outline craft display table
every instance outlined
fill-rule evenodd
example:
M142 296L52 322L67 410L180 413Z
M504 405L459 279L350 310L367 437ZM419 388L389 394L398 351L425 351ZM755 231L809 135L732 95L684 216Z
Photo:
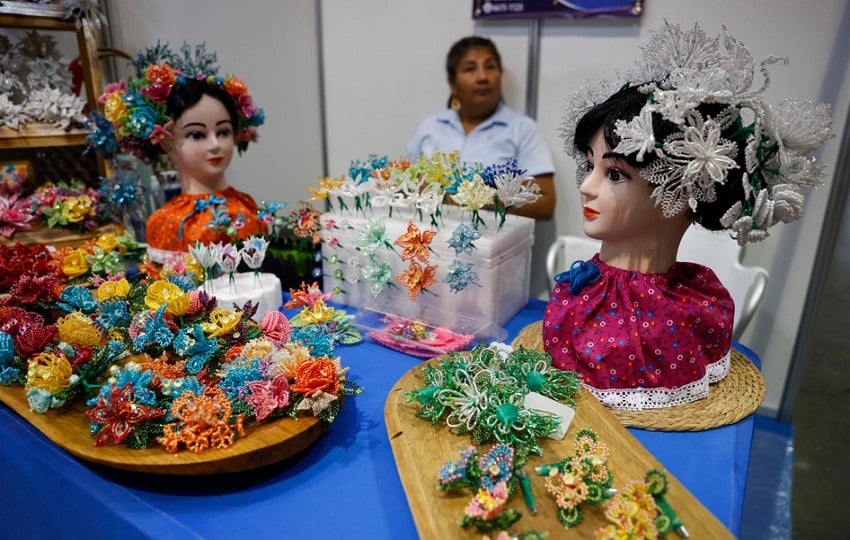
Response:
M417 532L388 439L383 409L388 395L399 379L422 361L368 342L337 349L353 380L365 388L363 393L346 401L338 418L312 447L287 461L241 473L198 477L160 476L105 468L80 461L60 449L9 408L0 405L0 522L5 536L25 538L47 537L124 538L229 538L240 537L311 538L417 538ZM734 535L738 535L754 424L753 416L735 424L707 431L674 433L628 430ZM524 326L543 318L544 302L533 300L507 324L510 342Z

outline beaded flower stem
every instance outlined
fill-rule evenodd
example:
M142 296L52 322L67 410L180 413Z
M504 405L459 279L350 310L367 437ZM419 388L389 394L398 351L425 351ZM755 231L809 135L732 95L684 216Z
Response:
M542 466L535 469L538 473L546 476L545 484L549 493L554 496L557 507L557 517L567 529L577 525L583 520L582 504L586 502L597 506L615 494L616 490L612 488L613 478L607 467L608 447L599 441L596 432L587 427L580 430L576 435L576 455L556 463Z
M647 472L645 480L649 488L649 492L655 500L658 510L658 516L656 517L655 524L660 536L665 534L671 530L675 531L678 535L684 538L689 538L689 533L678 516L666 500L664 496L668 486L668 482L665 474L661 471L653 469Z
M464 517L458 522L463 528L473 524L480 532L505 530L522 517L518 510L504 507L519 483L525 499L535 513L533 497L526 475L524 483L522 469L524 462L509 445L497 443L485 455L479 456L478 450L472 445L460 450L460 460L444 462L439 471L439 490L452 492L470 488L478 490L466 509Z

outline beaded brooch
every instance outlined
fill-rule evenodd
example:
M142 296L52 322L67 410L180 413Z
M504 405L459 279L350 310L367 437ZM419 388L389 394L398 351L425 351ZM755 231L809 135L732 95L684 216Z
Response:
M572 405L581 385L576 373L552 368L550 358L547 354L523 348L516 349L504 344L492 343L486 347L479 344L472 351L453 352L441 358L436 365L425 365L422 370L425 386L405 393L408 402L418 402L421 406L416 415L435 424L443 420L455 434L472 434L475 445L493 441L511 445L523 461L530 453L542 455L537 439L556 432L560 423L559 417L524 406L524 398L533 391L557 401Z

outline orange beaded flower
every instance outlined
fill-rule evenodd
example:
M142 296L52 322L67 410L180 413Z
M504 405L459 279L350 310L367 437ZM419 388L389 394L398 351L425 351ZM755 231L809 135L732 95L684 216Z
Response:
M202 395L198 396L188 390L175 399L171 408L171 413L178 421L166 425L163 430L163 436L156 440L170 453L178 452L181 443L194 453L200 453L210 447L220 449L228 448L234 444L236 436L245 436L243 424L244 418L240 413L233 424L229 422L232 411L231 404L222 390L215 386L207 387Z
M233 97L236 98L248 92L248 87L246 83L240 78L235 76L230 76L223 82L223 86L228 93Z
M411 302L415 301L419 294L429 286L437 282L435 276L437 268L437 264L423 267L413 260L407 269L403 273L393 276L408 288L409 295Z
M172 363L164 351L159 357L155 358L145 355L145 359L139 363L141 370L149 370L159 377L165 379L175 379L185 377L187 374L185 370L185 360Z
M429 255L430 243L438 232L435 230L429 230L421 231L412 220L408 223L407 233L403 234L396 239L394 243L402 248L401 257L404 261L418 260L426 264L429 262Z
M337 374L337 366L332 360L326 357L320 357L309 361L301 363L296 369L294 378L295 380L291 388L293 392L301 393L309 397L318 391L322 391L331 394L336 395L339 390L339 382Z
M169 86L175 84L177 80L177 75L173 68L166 64L152 64L147 67L146 73L146 77L149 82L156 85L165 86Z

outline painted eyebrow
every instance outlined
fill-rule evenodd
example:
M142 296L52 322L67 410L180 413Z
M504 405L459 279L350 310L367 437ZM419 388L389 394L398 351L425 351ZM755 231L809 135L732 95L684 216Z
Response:
M207 127L205 123L199 122L192 122L184 125L184 129L187 128L195 126L205 128ZM216 123L216 127L224 124L231 124L232 126L232 122L228 119L224 119L226 120L221 120Z

